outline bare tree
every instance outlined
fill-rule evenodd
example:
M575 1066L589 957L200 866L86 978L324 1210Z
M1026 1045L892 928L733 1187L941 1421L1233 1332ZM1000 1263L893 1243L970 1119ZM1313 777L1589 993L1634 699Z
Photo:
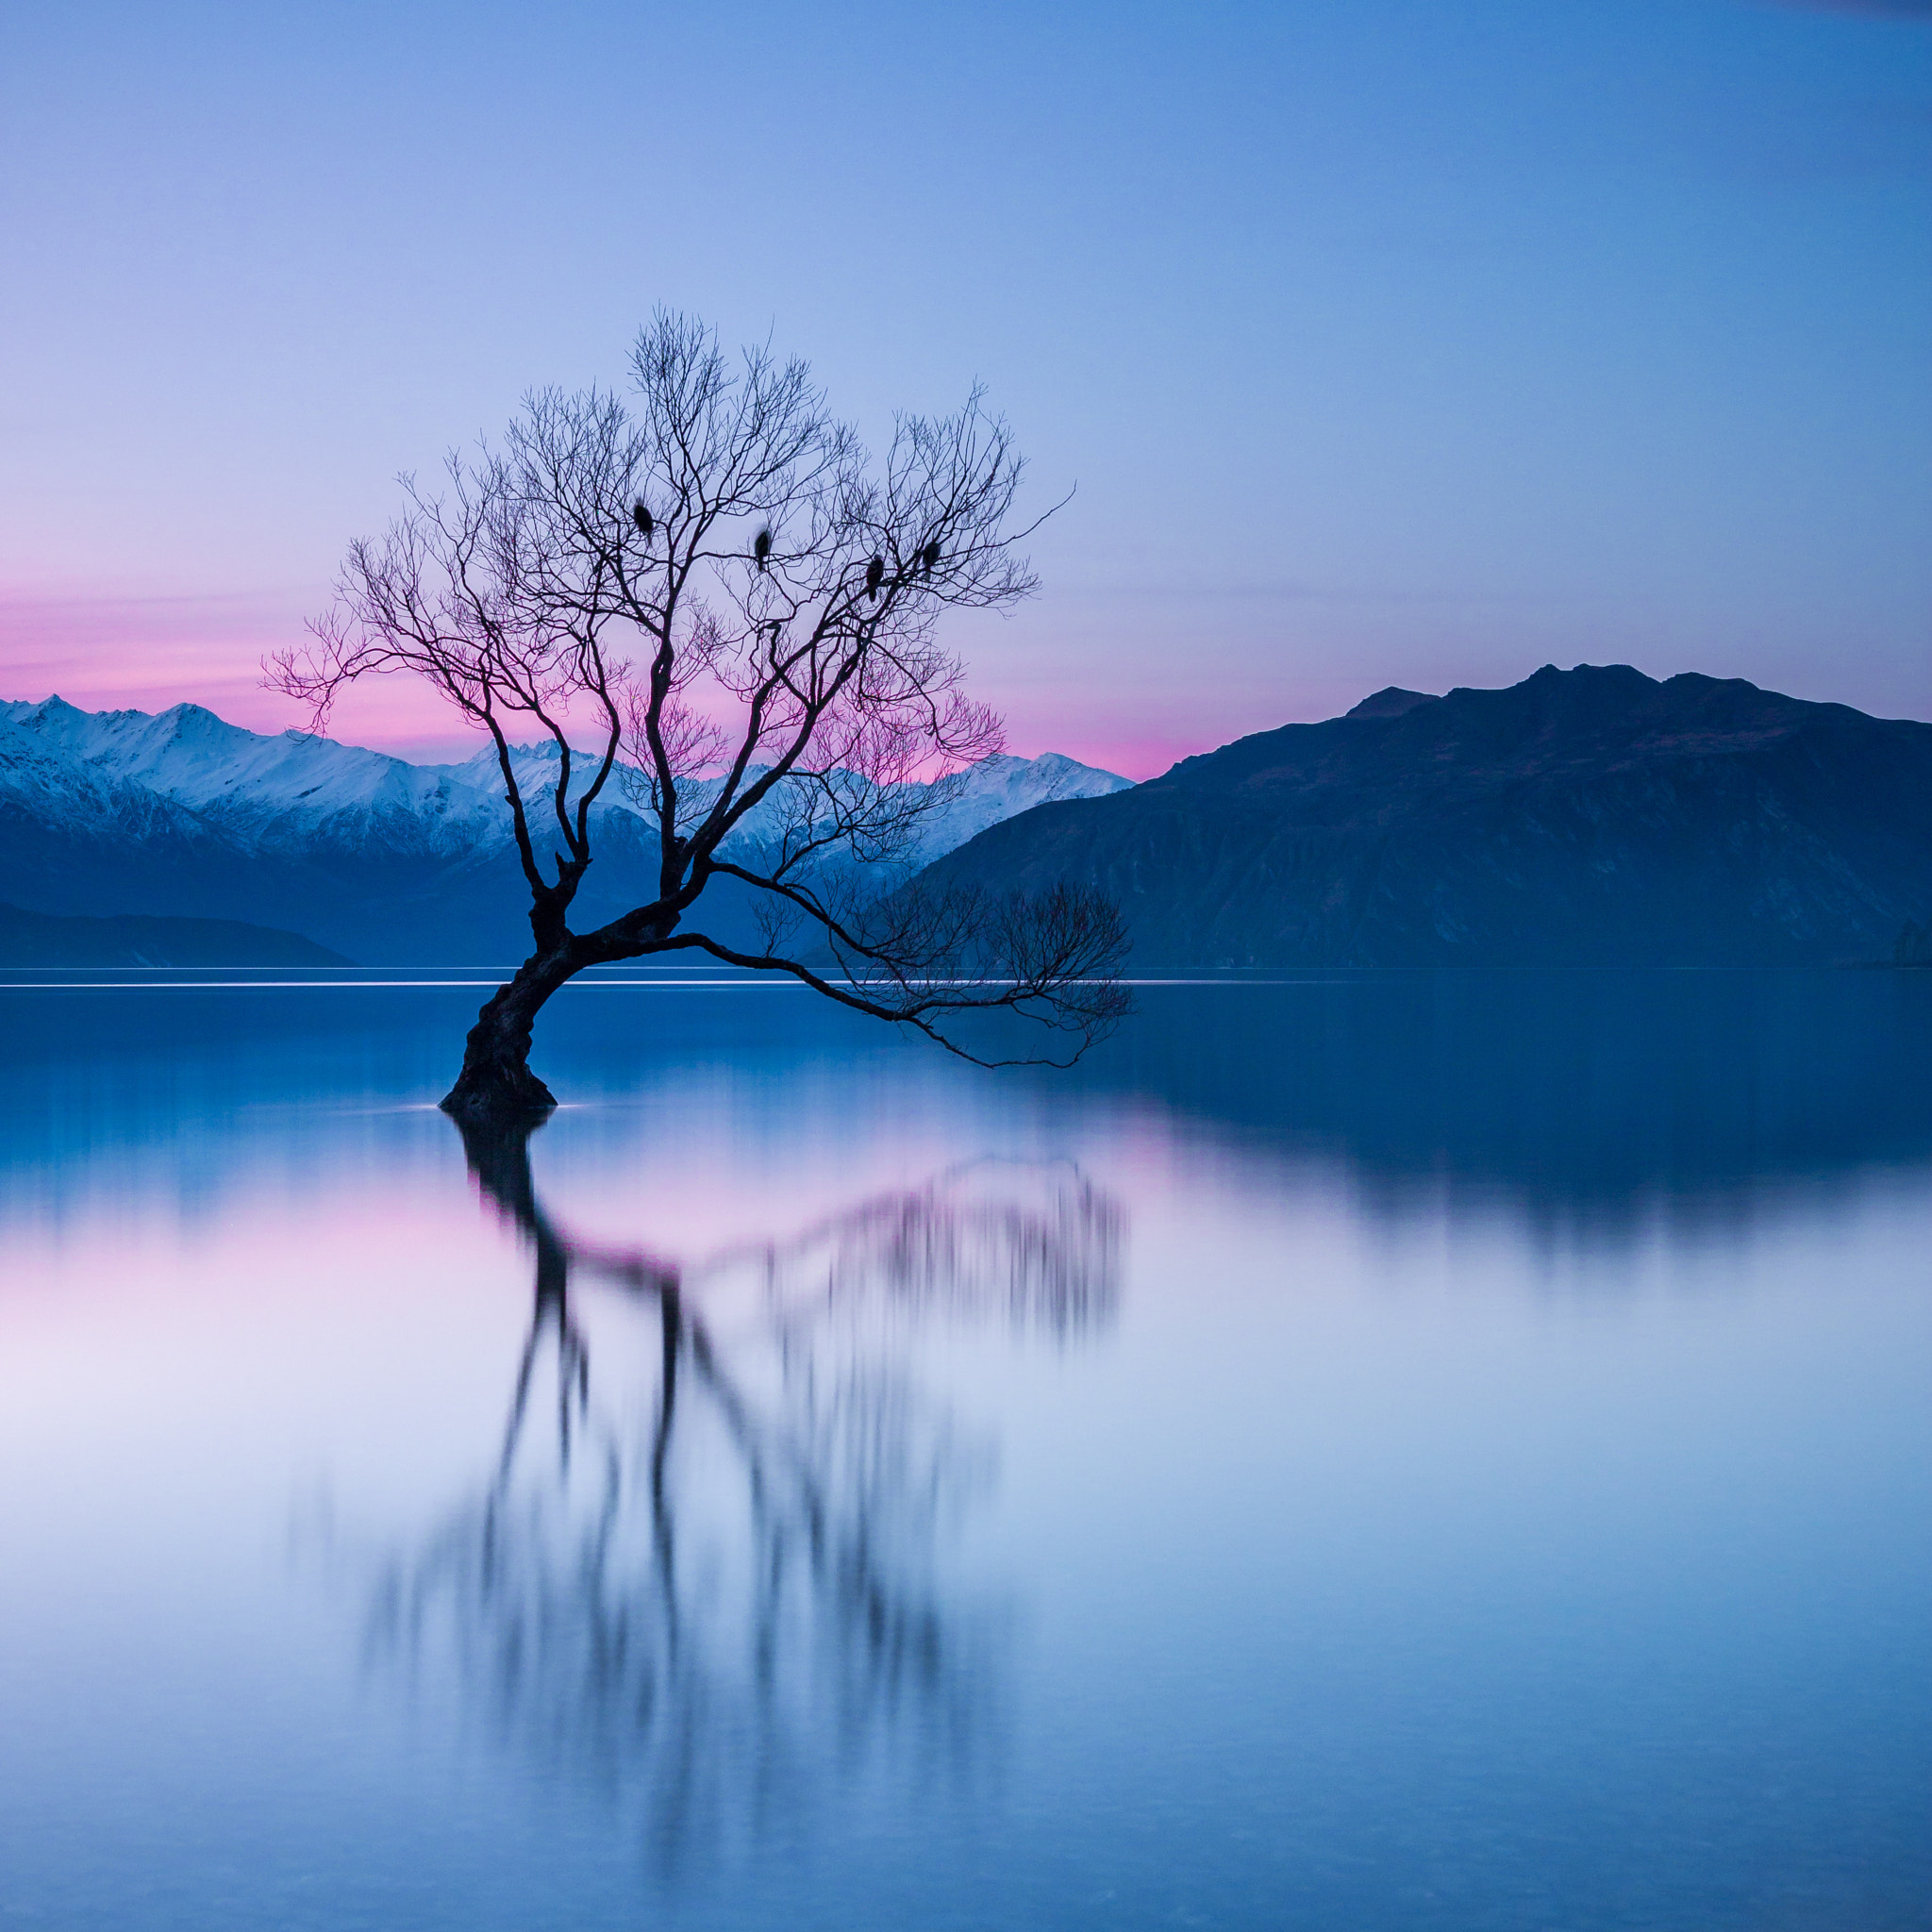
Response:
M477 1120L549 1108L554 1097L527 1065L533 1020L549 996L587 967L683 949L795 977L838 1002L967 1051L949 1024L966 1012L1006 1009L1045 1029L1038 1058L1073 1058L1124 1011L1123 924L1109 901L1069 888L1032 897L923 888L910 876L924 816L943 807L965 768L1000 747L998 720L964 694L961 663L936 641L944 611L1008 607L1034 588L1011 518L1023 467L1008 428L974 393L956 416L900 419L880 463L830 414L805 364L752 349L734 364L701 324L661 313L635 344L629 397L604 391L534 393L498 445L450 458L441 496L404 481L408 503L382 541L352 545L334 606L307 646L269 660L270 683L310 705L319 730L341 690L363 675L401 671L422 676L494 743L530 904L533 953L481 1010L446 1109ZM613 778L657 827L656 876L640 878L633 908L588 932L569 923ZM752 896L762 943L733 945L689 921L708 889L723 878ZM516 757L518 736L534 729L555 745L541 766ZM586 756L569 739L589 729L597 741Z

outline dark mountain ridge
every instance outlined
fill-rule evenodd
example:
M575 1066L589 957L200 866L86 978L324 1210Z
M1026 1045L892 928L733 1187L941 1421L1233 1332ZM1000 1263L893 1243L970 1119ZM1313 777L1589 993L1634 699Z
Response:
M1659 682L1627 666L1546 668L1507 690L1458 689L1438 698L1389 689L1339 719L1270 730L1177 764L1158 779L1108 798L1044 805L990 829L928 868L929 879L1035 890L1065 878L1117 897L1135 937L1135 966L1800 965L1890 958L1903 924L1932 915L1932 724L1889 720L1690 673Z
M296 933L238 921L134 915L100 917L45 915L0 903L0 966L16 968L291 967L344 967L353 962Z

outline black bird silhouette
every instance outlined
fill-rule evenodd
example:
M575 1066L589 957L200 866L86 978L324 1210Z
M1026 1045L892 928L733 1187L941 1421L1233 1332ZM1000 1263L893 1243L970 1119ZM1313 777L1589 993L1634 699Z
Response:
M754 552L758 571L763 574L767 568L767 561L772 548L773 539L771 530L763 527L756 536L754 543Z
M928 542L921 554L922 572L928 576L939 561L941 554L941 545L935 540Z
M883 578L885 567L883 558L875 554L869 561L866 574L866 591L869 598L875 598Z
M634 504L632 513L633 520L640 532L647 539L651 536L654 528L654 519L643 502L640 501Z

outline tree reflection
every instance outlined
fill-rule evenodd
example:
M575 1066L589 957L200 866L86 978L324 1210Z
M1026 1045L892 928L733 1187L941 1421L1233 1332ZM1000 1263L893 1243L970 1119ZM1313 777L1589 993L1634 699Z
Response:
M380 1576L372 1628L376 1646L427 1675L453 1670L458 1694L555 1774L591 1777L641 1820L655 1864L672 1871L695 1851L800 1824L815 1798L879 1777L971 1773L994 1693L992 1620L946 1579L947 1530L987 1473L989 1455L919 1383L910 1359L930 1316L1007 1323L1019 1331L1065 1339L1108 1321L1118 1293L1122 1210L1069 1165L974 1164L915 1190L868 1199L783 1238L751 1241L690 1262L574 1236L543 1207L532 1180L527 1126L466 1131L469 1167L484 1197L520 1230L534 1255L534 1301L493 1472L481 1491Z

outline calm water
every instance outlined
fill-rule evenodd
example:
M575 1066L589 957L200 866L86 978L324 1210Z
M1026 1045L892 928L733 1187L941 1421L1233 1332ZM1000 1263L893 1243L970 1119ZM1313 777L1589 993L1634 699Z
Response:
M774 988L580 987L552 1008L538 1062L570 1103L530 1142L472 1149L431 1107L478 991L453 987L1 990L0 1917L56 1927L807 1927L1889 1928L1932 1921L1932 975L1428 975L1147 989L1126 1034L1074 1074L981 1074Z

